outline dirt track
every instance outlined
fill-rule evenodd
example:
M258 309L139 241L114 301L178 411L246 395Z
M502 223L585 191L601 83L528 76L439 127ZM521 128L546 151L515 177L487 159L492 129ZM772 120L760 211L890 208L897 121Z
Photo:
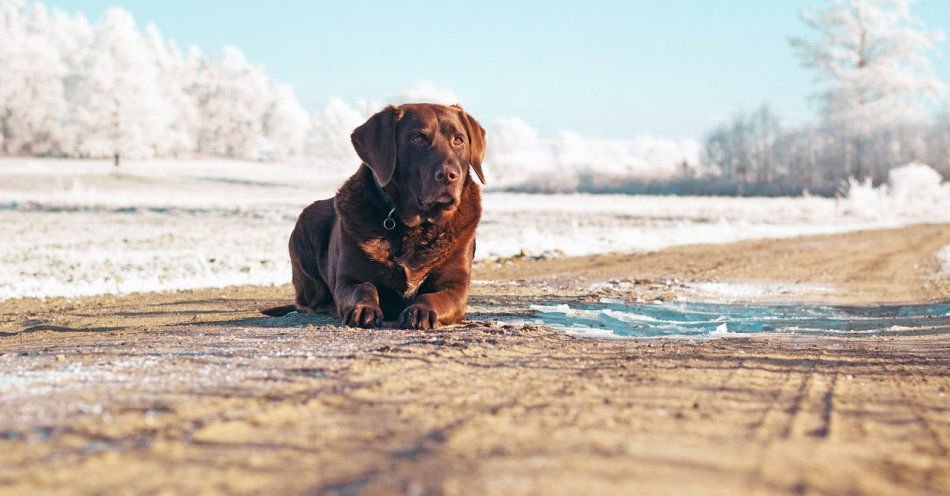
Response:
M336 328L328 317L261 318L253 310L289 299L290 288L245 288L47 301L21 300L0 302L0 379L0 493L281 493L538 494L619 493L718 494L945 494L950 492L950 336L892 339L730 339L701 342L580 340L535 327L472 323L436 332ZM479 309L517 304L551 294L578 299L592 297L590 283L610 278L630 278L637 283L622 296L649 299L688 291L683 281L781 281L834 288L823 295L793 294L793 298L852 303L950 300L950 279L937 276L936 250L950 243L950 226L925 226L908 229L670 249L659 253L510 263L479 269L476 278L495 282L475 286L473 319L492 318Z

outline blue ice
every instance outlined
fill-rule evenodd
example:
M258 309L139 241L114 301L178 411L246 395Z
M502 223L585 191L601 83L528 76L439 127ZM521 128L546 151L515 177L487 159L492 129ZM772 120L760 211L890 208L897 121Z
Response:
M893 336L926 335L950 333L950 302L930 304L866 306L844 306L785 304L732 304L676 302L649 304L640 304L611 302L596 304L566 304L532 305L536 322L582 334L587 331L592 335L604 335L605 331L618 337L653 337L674 336L697 337L717 337L780 333L786 334L865 337L870 336Z

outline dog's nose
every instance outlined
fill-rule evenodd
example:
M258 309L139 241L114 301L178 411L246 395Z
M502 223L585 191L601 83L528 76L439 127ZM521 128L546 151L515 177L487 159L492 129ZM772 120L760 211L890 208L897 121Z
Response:
M457 168L453 166L445 164L439 167L435 173L435 177L438 182L445 183L450 183L454 182L459 178L460 174Z

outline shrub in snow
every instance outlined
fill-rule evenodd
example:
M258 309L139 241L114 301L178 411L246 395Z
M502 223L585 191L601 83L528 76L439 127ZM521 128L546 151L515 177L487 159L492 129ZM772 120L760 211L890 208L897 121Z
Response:
M888 193L893 200L904 203L913 202L930 202L941 203L950 199L950 183L943 183L941 175L928 165L917 163L911 163L889 171L888 182L890 186Z

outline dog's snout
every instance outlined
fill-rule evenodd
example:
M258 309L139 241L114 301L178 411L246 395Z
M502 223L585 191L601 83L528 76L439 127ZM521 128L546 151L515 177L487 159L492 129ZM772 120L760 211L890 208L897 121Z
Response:
M460 175L458 168L452 165L445 164L437 168L435 175L435 177L438 182L447 184L457 181Z

